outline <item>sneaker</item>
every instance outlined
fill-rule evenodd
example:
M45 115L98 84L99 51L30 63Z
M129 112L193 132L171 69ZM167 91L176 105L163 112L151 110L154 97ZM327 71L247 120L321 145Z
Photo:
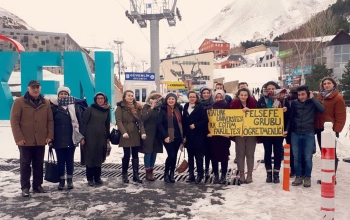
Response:
M309 177L305 177L304 180L304 185L302 186L307 187L311 187L311 178Z
M33 190L34 193L46 193L46 191L42 188L44 187L40 186L34 189Z
M22 189L22 197L29 197L29 189Z
M292 183L292 186L298 186L302 184L303 182L303 178L299 176L298 175Z
M94 186L95 185L94 181L88 181L88 185L90 186Z

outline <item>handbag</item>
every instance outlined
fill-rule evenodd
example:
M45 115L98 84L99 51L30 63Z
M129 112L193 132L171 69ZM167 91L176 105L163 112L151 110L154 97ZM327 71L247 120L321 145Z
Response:
M60 180L59 169L58 165L55 160L54 153L53 155L52 147L49 147L48 155L48 159L45 163L45 175L44 179L49 182L56 183L58 183Z
M113 128L110 133L110 142L114 145L119 145L121 134L120 130L115 128Z
M182 173L186 171L188 167L188 163L186 159L185 158L185 150L184 153L184 158L180 165L179 166L180 157L181 159L182 150L181 152L178 159L177 163L177 167L176 170L178 173Z

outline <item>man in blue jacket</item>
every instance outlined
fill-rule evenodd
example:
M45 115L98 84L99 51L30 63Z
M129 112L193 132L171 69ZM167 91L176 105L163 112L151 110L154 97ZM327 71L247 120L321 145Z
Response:
M304 85L297 87L298 99L293 101L291 105L291 109L292 109L289 122L287 126L292 133L291 136L292 149L294 156L294 164L296 176L295 180L292 183L293 186L298 186L304 183L303 187L310 187L311 185L312 160L313 154L313 150L315 142L314 133L314 121L315 115L317 111L322 112L326 109L314 96L312 92L310 92L308 87ZM305 176L303 180L302 176L302 163L303 159L305 162Z

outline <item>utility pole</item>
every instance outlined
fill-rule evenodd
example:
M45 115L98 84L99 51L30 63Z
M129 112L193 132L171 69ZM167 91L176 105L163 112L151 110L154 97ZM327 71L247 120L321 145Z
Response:
M176 6L177 0L164 0L158 5L157 1L155 0L151 3L138 3L138 0L130 0L130 14L128 10L125 13L126 16L133 24L135 20L141 28L147 28L147 20L151 21L150 22L150 40L151 68L151 72L155 72L155 81L158 93L160 90L160 72L159 65L160 61L159 54L159 21L162 19L167 19L169 27L176 26L175 16L177 16L180 22L182 18L179 10ZM172 7L170 7L170 1L174 2L173 3ZM159 13L152 13L157 10Z
M118 78L120 82L121 80L121 64L123 61L123 59L121 45L125 42L121 40L114 40L114 43L117 44L117 48L118 64L117 62L118 66Z

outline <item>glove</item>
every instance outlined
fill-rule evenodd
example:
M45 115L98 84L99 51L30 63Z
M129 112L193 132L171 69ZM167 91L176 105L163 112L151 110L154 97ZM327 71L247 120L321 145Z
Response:
M335 132L335 135L338 139L339 137L339 132Z
M146 139L146 134L142 134L141 137L142 139Z
M126 133L124 133L123 136L123 138L129 138L128 134Z

